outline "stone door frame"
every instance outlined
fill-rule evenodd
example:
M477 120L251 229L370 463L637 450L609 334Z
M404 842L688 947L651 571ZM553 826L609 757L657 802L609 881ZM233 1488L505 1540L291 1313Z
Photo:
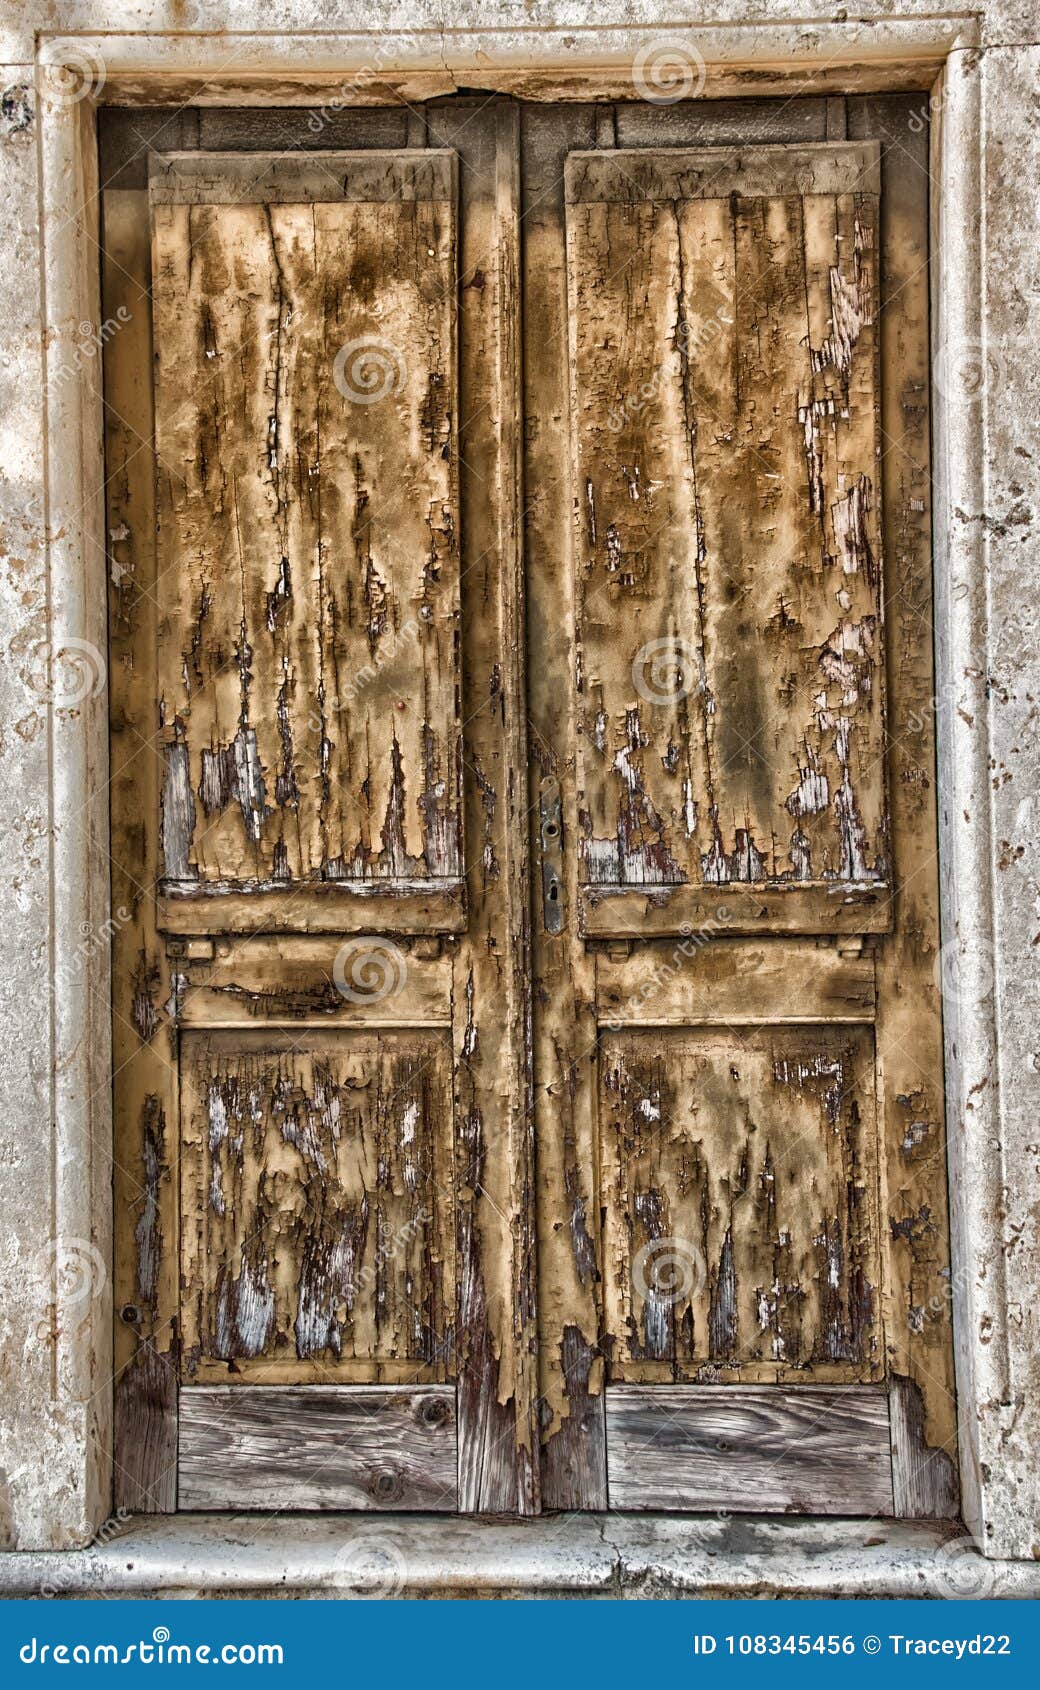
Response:
M396 95L420 101L462 86L555 98L632 98L637 55L680 40L704 62L706 95L855 93L931 86L934 221L933 303L936 637L944 955L948 966L946 1073L962 1490L965 1523L986 1555L1028 1556L1030 1501L1000 1456L1023 1355L1010 1327L1009 1306L1040 1290L1007 1283L1006 1238L1019 1202L1001 1150L1006 1113L1016 1104L1002 1089L997 1046L1003 960L997 941L987 654L990 648L985 493L986 395L969 393L959 373L967 351L986 347L979 233L982 215L980 77L973 17L852 24L446 30L328 34L64 34L38 39L36 64L41 286L45 327L42 382L14 426L39 429L44 494L34 513L46 536L49 673L56 675L80 654L105 651L106 566L99 382L97 164L92 104L379 104ZM37 1201L23 1233L19 1264L56 1263L54 1274L11 1281L13 1299L35 1298L35 1328L49 1347L49 1360L12 1408L16 1460L7 1467L12 1548L64 1549L90 1542L109 1512L111 1455L110 1108L108 937L121 915L107 906L107 695L99 675L71 705L63 692L48 711L52 998L49 1156L39 1158ZM70 98L70 80L78 78L86 97Z

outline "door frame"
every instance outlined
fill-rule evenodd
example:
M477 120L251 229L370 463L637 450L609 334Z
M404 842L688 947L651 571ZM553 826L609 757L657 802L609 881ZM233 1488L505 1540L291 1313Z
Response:
M981 522L954 521L954 509L982 510L985 444L973 400L954 378L957 353L981 344L983 325L976 234L981 219L980 106L973 18L835 24L690 29L682 35L705 68L704 95L888 92L932 86L934 227L933 316L936 635L939 768L947 795L940 840L944 950L954 961L958 985L947 997L946 1078L962 1489L966 1522L991 1554L1014 1552L1006 1498L1013 1479L1001 1480L999 1406L1012 1396L1013 1376L1001 1218L1005 1191L998 1083L979 1084L998 1073L993 969L996 958L987 675L986 533ZM96 100L117 104L372 104L429 98L461 85L542 98L600 100L630 95L640 54L675 42L675 26L630 29L419 31L389 39L377 30L339 35L59 35L38 42L43 297L45 328L45 493L50 655L104 650L106 566L98 334L84 351L83 325L98 324ZM107 701L102 677L75 706L49 711L52 918L53 958L78 958L78 966L56 967L51 1030L54 1057L52 1174L40 1206L49 1239L111 1258L109 937L121 914L108 908ZM74 1479L40 1546L63 1546L87 1539L109 1510L111 1449L111 1300L107 1273L84 1309L80 1287L57 1286L49 1304L53 1351L51 1402L67 1408L64 1452ZM68 98L68 75L83 81L83 64L97 68L84 98Z

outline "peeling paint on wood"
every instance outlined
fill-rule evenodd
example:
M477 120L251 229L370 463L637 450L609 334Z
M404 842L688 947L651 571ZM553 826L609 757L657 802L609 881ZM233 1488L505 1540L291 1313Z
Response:
M113 1066L115 1075L114 1214L115 1391L114 1506L137 1512L166 1512L176 1507L176 1417L178 1350L178 1290L176 1190L177 1050L175 1019L178 995L176 971L156 928L154 885L158 863L163 764L154 742L156 707L155 517L153 463L140 444L153 433L147 196L136 190L113 190L104 194L104 309L124 325L105 350L105 424L107 525L113 561L109 572L111 849L113 906L131 913L113 932Z
M952 1340L954 1298L949 1241L941 1005L937 967L940 943L937 841L934 681L930 632L933 623L929 412L928 133L908 123L914 105L905 98L869 98L850 101L850 133L881 135L883 143L881 329L883 429L888 440L899 440L899 450L883 456L882 487L888 568L887 637L892 852L898 871L893 935L877 947L879 1088L889 1230L889 1303L886 1320L894 1393L905 1393L901 1414L919 1427L916 1437L893 1438L893 1459L900 1512L939 1515L956 1508L957 1412ZM925 1228L903 1225L925 1203L932 1222ZM901 1422L894 1400L893 1429Z
M568 330L563 181L567 152L596 144L594 108L527 109L523 113L525 409L525 488L529 606L529 712L532 729L531 789L550 799L532 832L542 891L532 928L534 1097L537 1161L539 1369L542 1498L545 1508L564 1510L607 1506L600 1330L599 1215L595 1168L595 999L593 960L577 937L578 869L575 847L579 834L574 775L576 695L570 679L581 666L574 630L572 536L567 432L561 425L569 406L566 353ZM559 833L546 835L545 819L557 822Z
M883 1364L872 1031L862 1027L658 1032L605 1036L600 1051L604 1237L604 1297L611 1379L696 1378L702 1368L730 1370L737 1379L802 1377L849 1382L879 1377Z
M296 1379L328 1377L326 1366L343 1358L355 1361L415 1361L443 1379L452 1347L453 1263L447 1046L445 1040L385 1031L377 1037L331 1032L318 1035L226 1033L184 1035L181 1212L186 1378L234 1374L239 1362L271 1357Z
M578 532L582 861L589 888L756 885L884 888L890 879L883 748L884 700L876 457L878 452L876 157L868 146L705 153L631 151L614 167L608 154L574 154L567 167L576 479L583 492ZM808 930L827 931L832 900L824 896L808 914Z
M184 158L152 170L162 611L159 710L167 761L162 823L167 891L183 894L298 890L317 883L385 885L457 880L461 872L459 574L456 452L454 159L446 153L330 155L324 168L300 159Z
M704 104L617 112L449 100L425 113L431 148L392 205L384 201L406 155L379 155L386 113L335 185L317 159L160 162L153 195L160 327L159 593L152 480L147 196L106 194L106 311L127 297L138 317L107 350L115 876L132 921L116 934L118 1499L130 1507L174 1507L177 1379L273 1387L272 1427L301 1381L457 1388L459 1507L492 1513L607 1506L607 1390L756 1389L892 1385L892 1465L899 1510L949 1512L953 1411L935 943L927 521L926 303L914 192L886 181L879 229L873 148L714 151L712 192L689 150L703 138ZM331 340L377 327L402 340L409 371L383 403L345 405L329 372ZM343 937L377 932L400 953L401 983L388 997L343 998L334 969ZM907 450L877 466L877 298L889 290L885 427ZM632 1458L627 1506L647 1506L655 1473ZM881 753L886 706L896 742L890 821ZM442 147L463 155L456 206ZM903 882L890 935L892 854Z

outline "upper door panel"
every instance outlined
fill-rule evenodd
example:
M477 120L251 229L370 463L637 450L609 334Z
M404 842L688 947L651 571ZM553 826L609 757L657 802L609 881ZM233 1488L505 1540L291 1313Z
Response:
M691 921L740 932L878 930L889 925L889 847L885 792L877 335L878 146L833 143L795 147L573 153L566 184L575 484L581 853L585 931L593 936L675 931Z
M170 930L369 928L409 931L458 928L462 918L456 334L456 156L447 150L179 156L154 160L151 174L159 517L159 724L166 761L162 822L164 925Z

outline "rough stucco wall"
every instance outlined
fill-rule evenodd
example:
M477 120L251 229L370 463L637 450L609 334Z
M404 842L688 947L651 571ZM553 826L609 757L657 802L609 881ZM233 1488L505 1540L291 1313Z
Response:
M0 340L0 824L6 848L0 872L0 928L7 944L0 979L0 1062L5 1106L0 1124L0 1162L6 1195L0 1237L0 1543L61 1548L90 1536L89 1404L105 1383L66 1363L84 1307L73 1301L73 1324L57 1337L52 1303L54 1214L62 1188L50 1136L54 1049L47 976L54 946L55 919L50 878L50 770L45 669L37 649L47 630L48 592L43 545L43 456L37 134L20 88L31 83L35 32L250 30L341 31L370 24L370 7L355 0L224 0L220 5L189 0L9 0L0 34L0 89L9 91L0 120L0 176L7 214ZM1035 0L997 0L980 8L984 218L979 232L986 339L985 377L976 412L985 456L985 496L954 519L986 536L989 589L988 707L993 755L991 792L996 939L991 996L1001 1035L1000 1073L979 1076L980 1087L1000 1087L999 1125L1006 1184L1003 1220L1009 1325L1009 1400L978 1404L988 1552L1026 1558L1040 1555L1036 1458L1040 1442L1040 1213L1038 1209L1040 854L1033 823L1040 785L1036 713L1040 690L1040 601L1035 590L1036 526L1040 518L1040 373L1034 352L1040 285L1040 25ZM578 32L598 23L637 30L661 20L659 0L619 0L592 8L580 1L394 0L380 15L382 29L566 27ZM771 0L680 0L668 10L669 27L759 22L778 25L805 10ZM957 15L962 8L929 0L883 0L869 9L877 19ZM78 1266L90 1282L88 1305L107 1272L86 1239ZM962 1340L984 1348L991 1340L985 1319Z

